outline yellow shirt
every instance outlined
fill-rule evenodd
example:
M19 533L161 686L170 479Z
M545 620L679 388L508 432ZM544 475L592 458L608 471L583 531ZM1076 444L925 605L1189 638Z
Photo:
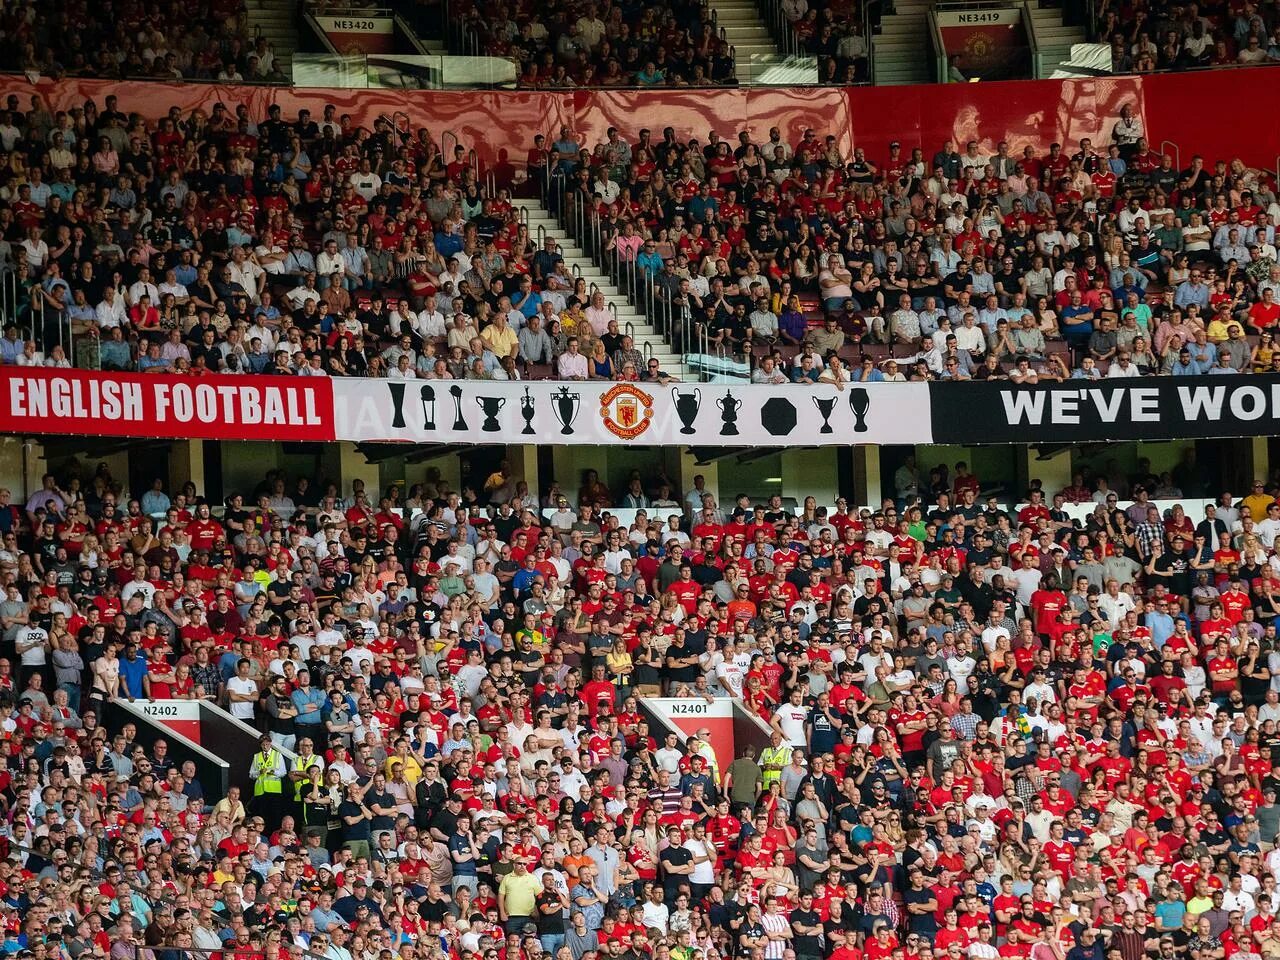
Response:
M481 337L495 354L500 357L509 356L517 345L518 339L516 332L509 326L504 326L500 328L494 323L482 330Z
M535 898L542 889L542 882L527 871L523 876L513 872L504 877L500 884L498 895L499 901L503 903L508 917L533 917L535 910Z
M1248 496L1244 497L1242 503L1250 508L1252 518L1255 523L1259 523L1267 517L1267 508L1271 503L1275 501L1275 498L1264 494L1253 493Z
M402 758L394 754L386 759L384 766L384 773L389 781L392 776L392 765L398 763L402 765L405 779L411 786L415 786L422 775L422 769L416 758L411 752Z

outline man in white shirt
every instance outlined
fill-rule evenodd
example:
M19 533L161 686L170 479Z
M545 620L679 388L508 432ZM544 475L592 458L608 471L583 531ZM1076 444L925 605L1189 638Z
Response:
M975 313L971 310L964 313L961 325L954 330L957 349L975 355L983 354L986 350L986 340L981 327L977 326Z
M121 327L126 317L126 310L124 299L116 294L115 287L107 286L103 292L103 298L95 308L95 319L101 331Z
M233 247L231 251L231 260L228 266L231 276L231 282L238 284L244 289L251 302L257 304L261 291L265 284L265 271L249 256L244 247Z
M184 305L189 299L189 294L187 288L177 281L175 271L169 269L166 273L164 282L159 285L158 290L160 295L172 294L177 305Z
M1135 609L1135 602L1129 594L1120 591L1120 586L1117 580L1111 579L1106 582L1106 591L1100 599L1099 608L1106 615L1113 626L1118 626L1124 619L1127 613Z
M153 305L159 303L159 291L155 284L151 282L151 275L148 267L142 267L139 271L138 278L129 288L128 294L130 303L137 304L143 294L148 295Z
M1131 362L1130 355L1126 352L1119 352L1115 361L1111 363L1106 376L1110 379L1119 378L1129 378L1141 376L1138 366Z
M774 714L771 721L773 728L781 733L790 745L797 748L804 748L806 744L805 731L804 727L808 712L802 702L802 690L797 686L792 691L788 702L781 705Z
M1277 534L1280 534L1280 503L1272 503L1268 505L1265 518L1256 525L1255 531L1260 541L1269 551L1275 548Z
M350 174L349 181L357 193L367 202L371 202L381 189L382 181L381 177L372 171L370 161L366 159L361 162L360 169Z
M285 298L293 310L302 309L308 300L320 301L321 293L316 287L317 276L313 274L308 274L302 286L296 287L285 294Z
M339 283L345 269L345 264L336 239L330 238L325 244L324 248L315 260L316 267L315 272L320 277L325 278L326 282L334 278L335 273L339 278L334 281Z
M657 770L664 770L672 775L678 774L680 762L684 755L676 746L678 739L677 734L668 732L664 739L664 745L654 752L655 765Z

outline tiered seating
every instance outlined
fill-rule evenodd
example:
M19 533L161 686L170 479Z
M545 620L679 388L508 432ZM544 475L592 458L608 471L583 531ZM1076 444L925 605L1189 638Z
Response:
M1103 0L1096 8L1095 28L1098 41L1111 44L1113 71L1120 73L1147 73L1156 71L1266 64L1280 61L1280 45L1273 39L1274 17L1251 5L1188 7L1163 1L1138 5L1119 4L1111 0Z
M236 83L249 82L288 83L276 66L274 50L268 42L254 39L248 25L244 0L197 0L187 3L169 0L153 3L124 0L104 6L81 0L66 0L39 10L39 16L31 17L29 4L11 4L0 15L0 53L7 68L51 75L130 79L148 78L166 80L197 79Z
M735 82L734 57L703 0L666 0L662 3L518 4L475 3L466 15L467 29L476 38L478 48L487 55L516 59L522 88L615 87L633 86L662 87L729 85Z

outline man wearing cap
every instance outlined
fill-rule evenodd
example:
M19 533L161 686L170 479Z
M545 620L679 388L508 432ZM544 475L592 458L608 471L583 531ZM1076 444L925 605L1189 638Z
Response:
M287 767L283 755L275 747L270 736L265 735L260 738L260 748L251 761L250 775L254 782L253 805L255 812L263 816L270 825L278 824L285 811L283 790Z

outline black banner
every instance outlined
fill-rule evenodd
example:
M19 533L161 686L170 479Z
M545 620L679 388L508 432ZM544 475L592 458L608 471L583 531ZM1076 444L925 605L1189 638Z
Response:
M933 442L963 444L1082 442L1237 437L1280 434L1280 375L1238 375L1128 378L1027 385L999 382L937 382L929 384Z

